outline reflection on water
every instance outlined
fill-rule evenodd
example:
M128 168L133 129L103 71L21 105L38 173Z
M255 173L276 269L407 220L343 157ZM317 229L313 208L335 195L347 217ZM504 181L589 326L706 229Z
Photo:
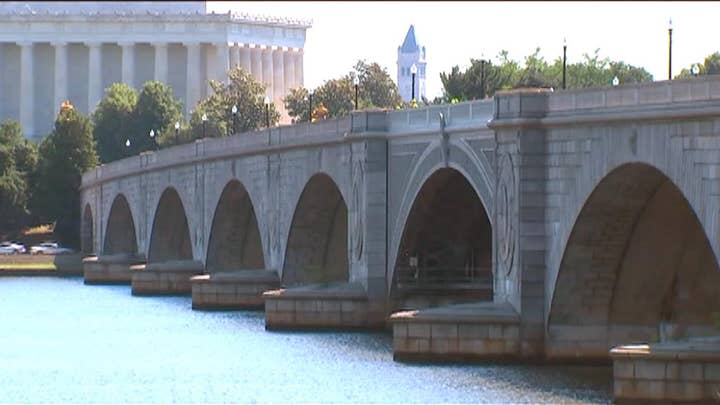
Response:
M442 403L609 403L611 399L611 368L496 366L470 365L410 365L392 361L392 340L390 334L350 333L289 333L265 332L263 312L192 312L190 297L132 297L128 286L83 286L81 278L2 278L0 284L0 402L73 402L188 402L192 403L241 402Z

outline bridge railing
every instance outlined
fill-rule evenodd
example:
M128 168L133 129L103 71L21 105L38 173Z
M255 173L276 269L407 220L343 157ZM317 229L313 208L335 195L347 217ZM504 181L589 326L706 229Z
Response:
M493 114L494 104L492 99L463 102L454 104L432 105L425 108L390 111L387 114L387 130L390 132L396 132L423 127L436 129L440 121L439 114L443 113L446 124L446 128L458 127L472 125L484 125L492 118Z

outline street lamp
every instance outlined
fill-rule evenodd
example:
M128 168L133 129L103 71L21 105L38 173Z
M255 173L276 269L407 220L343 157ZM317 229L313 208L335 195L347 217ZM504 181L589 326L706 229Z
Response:
M309 103L309 115L308 122L312 123L312 119L313 103L313 93L311 92L310 91L308 95Z
M269 128L270 126L270 116L269 112L270 100L269 96L266 95L263 100L265 105L266 113L266 127Z
M156 150L158 149L157 142L156 138L155 137L156 133L155 133L154 129L151 129L149 135L151 139L153 142L154 146Z
M129 138L127 138L125 144L125 145L127 149L126 151L128 156L130 155L130 153L129 149L131 144Z
M237 123L236 125L237 119L237 114L238 110L236 105L233 105L231 110L233 118L233 133L234 135L237 131Z
M562 89L566 89L566 52L567 48L566 43L566 38L564 38L563 41L563 60L562 81Z
M480 96L481 100L484 100L485 96L485 64L486 62L483 57L480 61L481 65L481 83L480 88L481 86L480 92L481 90Z
M359 77L357 76L355 76L353 80L355 91L355 110L359 109L358 108L358 97L359 81Z
M672 21L670 18L669 22L668 33L668 47L669 51L668 58L668 80L672 80L672 32L673 30L672 25Z
M616 76L614 76L612 80L612 86L618 86L620 83L620 81L618 77Z
M175 126L174 124L176 139L178 138L179 128L180 130L180 125L179 121L176 121Z
M699 69L699 64L695 63L691 68L691 74L694 76L698 76L700 68Z
M207 137L206 136L206 123L208 119L207 115L205 114L203 114L201 118L202 120L203 134L203 138Z
M417 66L414 64L412 64L411 68L410 68L412 80L411 99L411 101L415 99L415 79L417 71Z

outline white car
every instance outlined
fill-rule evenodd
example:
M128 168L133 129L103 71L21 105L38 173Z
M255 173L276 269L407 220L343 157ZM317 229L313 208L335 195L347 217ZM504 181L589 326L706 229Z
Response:
M0 245L0 254L7 255L12 254L16 254L25 253L25 248L23 245L16 242L2 242Z
M30 254L37 254L56 255L72 253L72 250L67 248L61 247L58 243L50 242L42 243L40 245L32 246L30 250Z

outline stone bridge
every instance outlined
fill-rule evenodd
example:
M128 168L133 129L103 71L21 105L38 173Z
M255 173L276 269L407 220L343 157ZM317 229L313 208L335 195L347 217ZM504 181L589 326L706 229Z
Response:
M573 91L530 89L499 93L494 99L412 110L357 112L341 119L272 128L218 139L207 139L110 163L85 173L82 180L83 250L103 256L133 254L147 259L147 273L155 263L198 262L196 274L260 269L272 272L284 288L264 295L268 322L290 326L376 326L392 320L396 356L489 356L561 359L608 359L608 349L617 344L657 340L664 329L691 336L713 333L713 315L720 310L720 278L717 256L720 246L720 78L709 78Z

